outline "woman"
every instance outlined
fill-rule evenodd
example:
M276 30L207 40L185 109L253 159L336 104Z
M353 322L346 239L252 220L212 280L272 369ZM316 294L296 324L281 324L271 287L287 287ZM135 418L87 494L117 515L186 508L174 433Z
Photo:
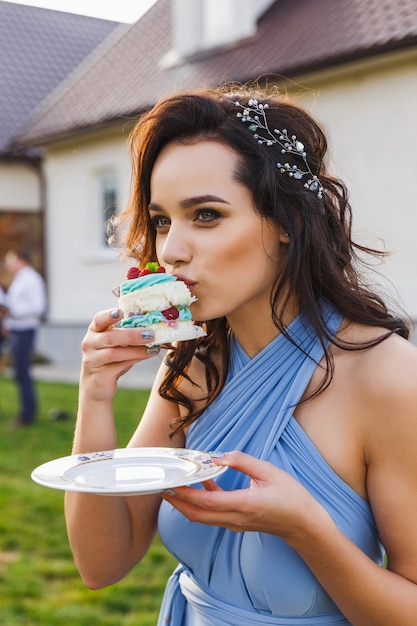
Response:
M171 446L218 451L216 462L230 468L215 481L207 481L202 488L184 487L159 495L105 498L68 492L66 502L67 525L75 561L86 584L94 589L118 581L143 558L158 527L163 540L180 564L168 584L158 624L193 626L251 624L388 626L415 624L417 609L417 388L417 353L407 340L406 322L389 312L382 299L366 287L357 271L356 252L373 253L352 243L350 227L350 209L344 184L329 175L325 167L326 141L320 128L305 111L283 99L214 90L166 98L140 120L133 133L134 191L125 217L130 221L125 248L141 264L156 259L170 272L185 280L199 300L191 306L194 319L206 324L207 338L174 346L161 367L144 414L129 446ZM84 340L79 409L73 453L117 448L112 406L118 378L136 362L152 357L146 349L149 333L115 327L120 311L98 312Z

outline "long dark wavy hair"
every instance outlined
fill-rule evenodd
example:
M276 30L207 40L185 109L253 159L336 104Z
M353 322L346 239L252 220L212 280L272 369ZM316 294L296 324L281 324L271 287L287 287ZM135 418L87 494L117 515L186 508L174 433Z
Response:
M215 88L176 95L163 99L140 118L130 137L133 176L130 202L119 221L128 226L124 240L126 255L135 258L140 266L155 259L155 231L149 218L150 180L155 161L163 148L172 141L187 143L208 140L217 141L233 149L238 157L237 179L252 193L256 209L262 217L282 227L290 237L284 268L278 273L271 297L271 316L278 330L286 335L283 312L290 298L296 300L299 307L307 314L324 347L330 339L322 319L320 301L326 297L348 320L387 329L378 338L366 343L341 345L344 349L353 350L363 349L380 342L395 332L407 338L409 329L405 320L389 311L385 302L363 279L369 272L359 271L367 255L379 256L385 253L355 243L352 238L351 210L347 191L343 183L329 174L324 161L327 150L327 141L321 128L308 112L285 97L272 96L252 90ZM183 377L189 379L189 366L194 356L205 365L207 389L204 393L205 407L218 395L225 381L229 359L228 326L225 318L205 321L208 337L178 344L167 356L168 370L159 390L162 397L186 407L186 415L173 425L174 433L189 424L201 414L191 399L179 391L179 383ZM325 191L322 200L301 182L280 171L275 164L282 159L279 144L268 146L258 144L252 133L236 115L235 100L246 106L250 98L256 98L263 103L268 103L267 117L270 128L285 129L304 144L310 170L318 176ZM322 381L310 398L325 389L332 379L334 368L330 350L325 349L326 366ZM293 163L303 166L296 154Z

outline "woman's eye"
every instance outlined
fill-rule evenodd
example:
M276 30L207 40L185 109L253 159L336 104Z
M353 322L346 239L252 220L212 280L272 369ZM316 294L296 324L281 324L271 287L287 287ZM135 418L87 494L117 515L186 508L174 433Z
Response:
M209 223L217 221L220 217L220 214L216 211L212 209L201 209L196 212L196 221L202 222L205 223Z
M150 218L151 223L155 229L156 230L161 230L167 228L170 224L170 220L167 218L161 215L157 215Z

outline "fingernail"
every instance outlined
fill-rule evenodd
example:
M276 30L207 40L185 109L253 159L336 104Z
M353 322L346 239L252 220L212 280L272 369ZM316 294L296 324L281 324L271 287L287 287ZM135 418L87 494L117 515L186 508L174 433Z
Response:
M150 355L155 355L159 353L160 351L160 346L158 345L147 346L147 353Z
M142 339L152 339L154 336L154 331L150 329L146 329L141 332Z
M167 489L162 493L166 493L164 494L171 496L175 496L176 494L176 492L172 489Z
M111 317L114 319L118 319L120 315L120 313L119 309L116 309L111 312Z
M213 458L223 458L226 454L225 452L217 451L209 451L208 454Z

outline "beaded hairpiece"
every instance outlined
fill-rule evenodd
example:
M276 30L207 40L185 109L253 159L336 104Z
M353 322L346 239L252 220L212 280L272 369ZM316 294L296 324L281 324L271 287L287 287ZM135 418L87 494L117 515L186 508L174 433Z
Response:
M310 177L304 183L304 187L313 192L317 193L318 198L322 198L324 193L324 189L318 177L314 175L307 161L307 155L304 148L304 144L293 134L290 138L286 129L276 129L272 132L269 127L265 111L268 107L267 103L263 104L254 99L249 99L246 107L238 101L232 101L233 104L241 109L236 115L244 123L248 123L248 128L254 133L254 137L259 144L265 144L269 146L276 144L280 145L282 154L290 153L301 158L306 168L302 169L296 165L291 165L287 162L283 163L277 162L276 165L279 169L281 173L285 173L297 180L301 180L306 176Z

